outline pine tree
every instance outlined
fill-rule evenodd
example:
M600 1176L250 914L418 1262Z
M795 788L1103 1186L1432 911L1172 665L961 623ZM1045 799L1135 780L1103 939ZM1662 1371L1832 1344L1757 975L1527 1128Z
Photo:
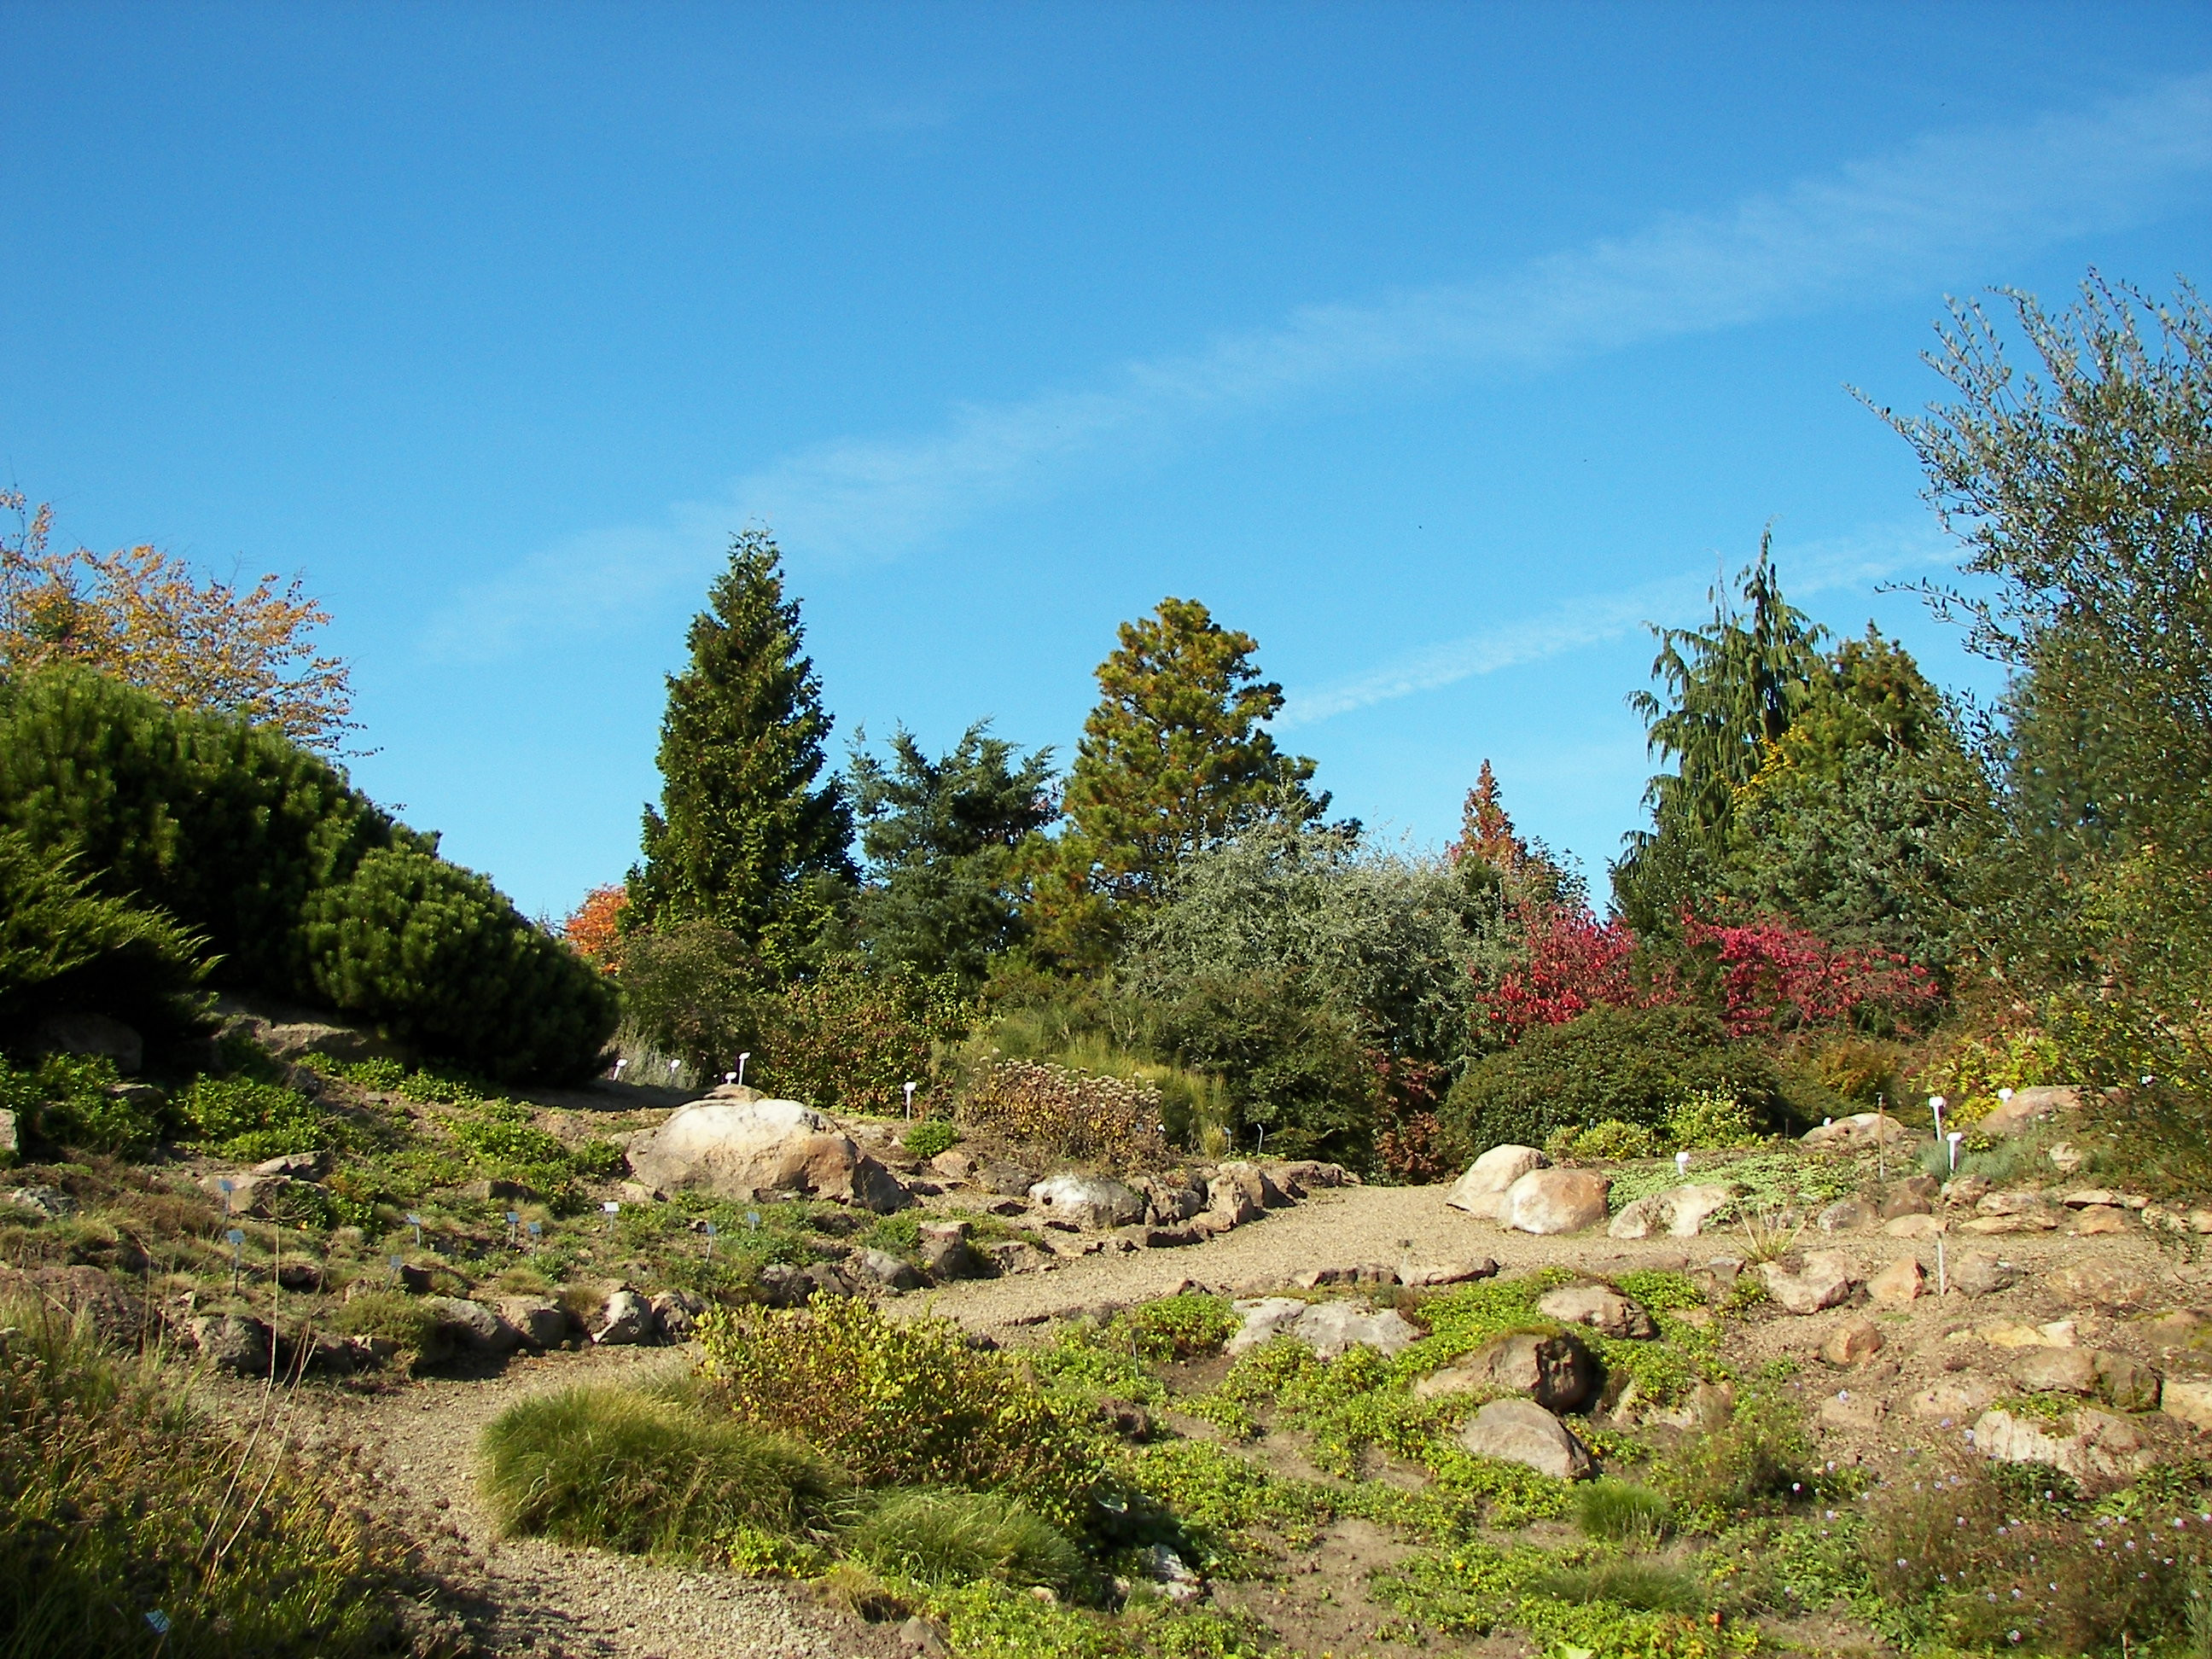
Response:
M1182 860L1263 817L1280 815L1302 823L1325 811L1328 799L1307 791L1316 763L1279 752L1265 725L1284 705L1281 686L1261 679L1249 660L1258 644L1250 635L1222 629L1200 602L1168 597L1152 616L1120 625L1120 646L1096 671L1103 697L1088 718L1061 806L1070 825L1036 872L1034 890L1048 947L1077 962L1097 958L1110 934L1113 905L1156 903Z
M671 676L657 761L663 778L663 804L643 813L643 865L631 871L629 914L636 922L658 927L686 921L708 921L760 951L771 969L790 965L836 908L837 890L854 878L848 851L853 831L851 811L836 777L817 787L833 721L821 705L821 684L805 654L798 603L784 597L779 550L766 532L750 529L732 539L729 567L709 590L709 609L696 617L686 637L691 662L684 673Z

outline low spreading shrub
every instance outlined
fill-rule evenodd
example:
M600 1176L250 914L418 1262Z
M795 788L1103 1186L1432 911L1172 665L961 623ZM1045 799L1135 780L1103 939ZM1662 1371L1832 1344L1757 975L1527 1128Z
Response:
M1055 1525L1081 1530L1093 1519L1093 1498L1108 1479L1102 1437L1076 1410L1038 1386L1012 1356L971 1348L957 1324L939 1318L895 1320L860 1298L828 1298L799 1310L774 1311L750 1309L710 1310L697 1328L708 1396L738 1420L797 1437L835 1459L866 1486L941 1486L1004 1493Z
M440 1589L404 1535L371 1514L366 1473L303 1455L275 1434L244 1440L192 1411L173 1378L103 1349L86 1325L67 1323L40 1305L0 1307L0 1644L21 1659L74 1659L77 1655L157 1653L182 1659L343 1659L432 1651Z
M903 1136L903 1146L907 1151L922 1158L933 1158L958 1145L963 1138L959 1129L949 1121L940 1118L928 1118L915 1123Z
M301 911L314 989L337 1008L388 1026L397 1036L495 1078L572 1079L593 1073L617 1021L617 994L610 981L556 939L532 925L486 878L420 851L393 846L364 855L345 882L318 890Z
M819 1512L842 1485L835 1470L817 1454L784 1437L695 1411L680 1403L629 1389L582 1386L527 1398L509 1407L485 1429L481 1443L481 1486L502 1529L511 1534L550 1537L567 1543L691 1557L712 1555L718 1541L742 1528L787 1533Z
M1728 1421L1693 1437L1658 1462L1653 1480L1686 1527L1705 1533L1817 1493L1822 1484L1802 1413L1776 1389L1753 1385L1739 1398Z
M252 1162L288 1153L301 1153L329 1148L341 1143L337 1123L297 1091L276 1084L240 1077L201 1076L177 1097L176 1110L190 1134L231 1159Z
M889 1493L867 1510L848 1533L846 1544L852 1553L886 1573L933 1584L954 1584L992 1577L1019 1586L1046 1585L1063 1593L1074 1589L1086 1577L1085 1558L1067 1536L1018 1504L992 1494L944 1490L900 1490Z
M1162 1097L1158 1089L1147 1083L1085 1073L1048 1062L1001 1058L975 1068L957 1109L960 1122L1045 1146L1064 1158L1099 1160L1126 1167L1159 1167L1169 1157L1162 1124Z
M1600 1006L1565 1024L1535 1025L1515 1047L1480 1060L1450 1091L1441 1115L1449 1133L1467 1158L1500 1143L1542 1146L1554 1131L1613 1121L1656 1130L1665 1124L1676 1103L1694 1093L1728 1093L1763 1117L1775 1104L1774 1079L1757 1049L1729 1042L1718 1022L1705 1013L1678 1006L1633 1010Z

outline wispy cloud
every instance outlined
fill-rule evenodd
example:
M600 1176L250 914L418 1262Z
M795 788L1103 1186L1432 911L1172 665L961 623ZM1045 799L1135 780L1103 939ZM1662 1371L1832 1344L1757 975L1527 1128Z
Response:
M655 525L594 532L544 551L459 601L432 625L434 645L492 649L536 632L609 623L692 580L734 525L763 520L793 552L832 561L891 557L928 544L1003 501L1052 490L1079 470L1149 451L1194 427L1267 410L1343 385L1417 370L1521 368L1966 277L1988 258L2141 221L2212 176L2212 75L2170 80L2139 95L2003 130L1937 134L1710 215L1668 216L1632 234L1534 261L1488 282L1401 292L1370 303L1312 306L1267 330L1224 337L1189 353L1125 365L1094 386L956 410L939 431L918 436L845 439L791 454L738 478L720 499L678 505Z
M1292 690L1274 726L1280 732L1311 726L1341 714L1627 636L1650 623L1676 626L1710 614L1708 595L1718 571L1685 571L1621 590L1573 599L1541 612L1420 649L1367 671L1307 690ZM1775 549L1787 593L1798 599L1908 575L1950 562L1951 550L1931 524L1918 520L1854 536Z

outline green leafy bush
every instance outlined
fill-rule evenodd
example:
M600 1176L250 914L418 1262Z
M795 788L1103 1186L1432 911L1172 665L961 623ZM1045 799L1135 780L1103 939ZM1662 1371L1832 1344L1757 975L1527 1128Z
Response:
M1664 1128L1664 1139L1680 1150L1726 1150L1755 1145L1761 1139L1753 1109L1734 1091L1724 1090L1692 1090L1676 1101L1669 1110Z
M994 1578L1021 1586L1043 1584L1066 1593L1086 1577L1085 1559L1066 1535L1019 1505L994 1495L956 1491L911 1490L890 1492L864 1515L848 1536L848 1549L879 1570L935 1585Z
M171 1127L167 1114L159 1107L141 1104L111 1092L119 1080L112 1063L104 1058L50 1055L27 1069L15 1069L0 1060L0 1109L9 1110L45 1139L67 1148L123 1156L141 1155L156 1145Z
M1581 1161L1622 1161L1655 1158L1660 1150L1660 1136L1648 1126L1608 1119L1583 1129L1566 1126L1554 1131L1547 1141L1546 1149L1555 1158Z
M177 1111L189 1132L229 1158L251 1162L284 1154L328 1149L341 1143L337 1123L297 1091L275 1084L246 1079L202 1076L176 1098Z
M958 1145L964 1137L953 1123L943 1118L928 1118L917 1122L903 1136L903 1144L907 1151L922 1158L933 1158Z
M951 975L926 976L903 968L867 969L841 963L785 989L770 1006L759 1074L765 1087L828 1109L889 1115L904 1109L904 1083L931 1078L933 1046L964 1036L972 1012Z
M941 1318L894 1320L860 1298L830 1298L793 1310L714 1310L701 1321L702 1372L715 1400L738 1419L799 1437L846 1466L865 1486L929 1486L1004 1492L1055 1524L1080 1530L1092 1519L1091 1499L1106 1478L1102 1437L1074 1410L1039 1388L1012 1356L971 1348L957 1325Z
M417 1567L415 1546L372 1512L374 1500L358 1474L295 1449L286 1437L263 1436L248 1444L192 1410L173 1376L105 1351L84 1325L70 1325L37 1304L0 1308L0 1622L10 1653L28 1659L159 1652L182 1659L398 1659L413 1650L404 1621L432 1626L442 1590ZM144 1616L159 1612L167 1620L167 1636L157 1641Z
M502 1529L511 1534L547 1536L568 1543L689 1557L711 1556L719 1540L741 1528L787 1533L823 1508L842 1484L835 1471L813 1452L783 1437L691 1412L680 1404L629 1389L584 1386L527 1398L507 1408L483 1432L480 1472L481 1486Z
M337 1007L387 1025L397 1036L499 1079L575 1078L593 1071L617 1021L617 994L605 978L556 939L529 923L484 878L417 851L393 848L372 851L362 858L346 883L318 890L303 908L315 990Z
M1775 1103L1774 1079L1764 1059L1747 1045L1730 1044L1718 1021L1700 1011L1678 1006L1633 1010L1601 1006L1564 1024L1533 1027L1519 1043L1474 1066L1450 1091L1441 1115L1445 1129L1468 1158L1497 1144L1543 1145L1555 1130L1613 1121L1657 1129L1666 1123L1674 1103L1696 1092L1726 1092L1762 1114Z

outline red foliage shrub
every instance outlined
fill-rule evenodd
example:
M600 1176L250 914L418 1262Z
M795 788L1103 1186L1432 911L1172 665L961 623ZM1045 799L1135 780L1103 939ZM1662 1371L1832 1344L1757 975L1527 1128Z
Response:
M1516 908L1527 957L1502 975L1497 986L1478 999L1481 1015L1493 1031L1511 1043L1534 1025L1565 1024L1599 1004L1637 1007L1673 999L1664 992L1639 985L1631 969L1637 939L1618 919L1601 922L1586 906L1544 908L1524 903Z
M1943 995L1933 976L1903 957L1875 948L1835 946L1778 915L1758 915L1743 921L1704 921L1686 911L1683 917L1684 942L1691 955L1693 973L1717 1003L1729 1034L1741 1037L1838 1023L1875 1026L1910 1034L1914 1019L1934 1011Z

